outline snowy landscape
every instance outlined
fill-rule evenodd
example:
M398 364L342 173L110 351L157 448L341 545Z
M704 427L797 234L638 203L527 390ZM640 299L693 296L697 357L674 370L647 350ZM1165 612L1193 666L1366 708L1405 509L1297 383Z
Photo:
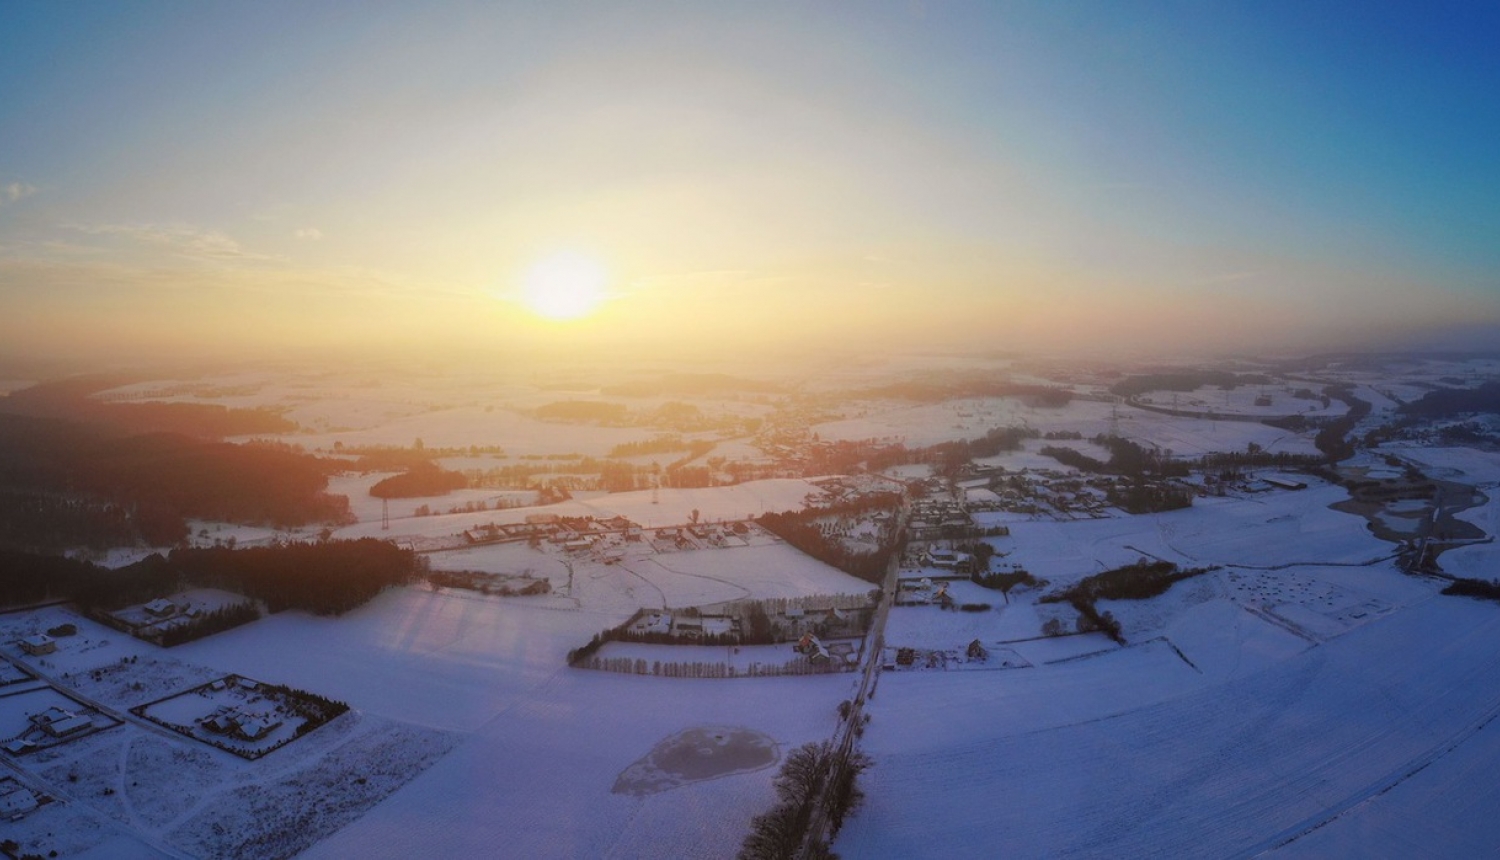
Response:
M1500 3L1004 1L798 2L0 1L0 600L0 860L448 860L925 860L929 858L1500 858L1500 193Z
M1496 792L1500 604L1441 592L1458 579L1493 584L1500 425L1492 411L1417 418L1400 409L1455 376L1478 386L1500 373L1488 358L1332 362L1315 374L1239 366L1247 381L1225 391L1188 388L1167 416L1117 395L1087 368L1026 380L1067 396L971 395L929 404L832 392L753 395L759 421L744 426L744 394L685 399L703 430L666 430L659 399L570 391L568 399L623 406L629 427L527 418L546 397L506 379L469 394L485 405L458 408L414 379L388 387L274 374L139 382L92 395L110 403L170 400L272 410L297 422L294 431L238 442L287 445L342 467L327 484L349 502L342 521L298 524L191 520L180 546L225 552L376 538L417 554L420 573L344 613L316 614L196 582L111 609L54 599L0 613L0 717L8 817L0 826L9 856L171 857L512 856L516 857L734 857L777 802L780 767L804 744L859 751L858 800L805 838L845 857L1010 856L1474 856L1500 850L1500 829L1482 811ZM1245 392L1294 388L1370 395L1336 460L1314 438L1349 414L1347 401L1318 402L1298 430L1264 424ZM360 458L396 450L463 477L463 486L439 494L378 498L372 490L402 469L363 466ZM162 549L143 545L74 549L73 555L122 569ZM249 613L167 648L153 637L231 613ZM613 448L680 432L688 455ZM1142 577L1166 575L1149 595L1122 597L1110 577ZM889 547L889 563L861 579L860 558ZM1012 379L1023 367L980 362L961 366ZM1452 445L1451 426L1474 431Z

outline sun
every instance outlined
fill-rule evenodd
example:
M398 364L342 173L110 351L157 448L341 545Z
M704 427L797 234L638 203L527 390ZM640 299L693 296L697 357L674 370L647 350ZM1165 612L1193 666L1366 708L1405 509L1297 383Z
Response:
M602 265L587 256L573 253L560 253L540 260L527 271L522 282L522 301L533 313L545 318L558 321L574 320L589 315L605 301L608 276Z

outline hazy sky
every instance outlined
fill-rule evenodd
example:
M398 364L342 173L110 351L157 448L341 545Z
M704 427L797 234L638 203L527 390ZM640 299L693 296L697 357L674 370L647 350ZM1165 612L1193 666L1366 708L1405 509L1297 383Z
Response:
M859 339L920 345L1278 348L1500 319L1500 3L1362 2L607 3L5 2L0 18L0 352L122 355L375 344L426 348L661 343L768 348ZM541 321L519 298L526 271L559 252L594 261L607 274L609 299L597 312L572 322Z

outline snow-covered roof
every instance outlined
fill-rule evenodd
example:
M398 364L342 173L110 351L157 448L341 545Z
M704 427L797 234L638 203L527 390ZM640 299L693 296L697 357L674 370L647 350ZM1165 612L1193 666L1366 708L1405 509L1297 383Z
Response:
M38 804L34 794L30 790L23 788L17 788L0 796L0 817L13 818L31 811L37 808Z
M56 736L63 736L92 726L92 719L85 715L76 715L50 722L47 726L47 731Z

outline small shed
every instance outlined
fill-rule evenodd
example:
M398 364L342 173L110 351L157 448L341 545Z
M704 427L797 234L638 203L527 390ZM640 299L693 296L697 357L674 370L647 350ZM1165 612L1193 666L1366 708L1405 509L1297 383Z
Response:
M39 656L56 652L56 642L49 636L45 634L37 634L25 637L20 640L20 646L25 653L34 656Z

